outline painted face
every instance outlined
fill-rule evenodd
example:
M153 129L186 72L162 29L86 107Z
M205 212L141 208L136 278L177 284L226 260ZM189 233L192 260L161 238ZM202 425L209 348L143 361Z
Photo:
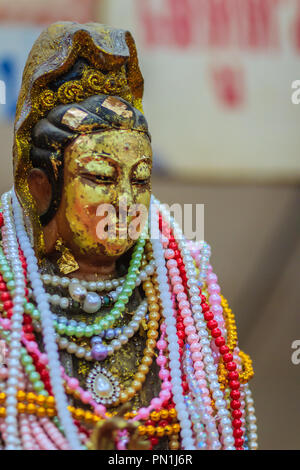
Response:
M149 209L151 190L152 151L149 139L146 135L136 131L114 130L80 136L65 149L64 160L64 185L62 199L59 210L57 214L60 234L71 249L75 256L93 255L97 257L108 256L118 257L132 247L146 220L146 213L142 208Z

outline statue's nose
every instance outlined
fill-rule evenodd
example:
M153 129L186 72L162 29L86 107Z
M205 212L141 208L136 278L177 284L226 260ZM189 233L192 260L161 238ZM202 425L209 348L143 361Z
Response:
M124 207L122 206L129 208L134 202L133 189L131 184L129 180L125 180L120 184L119 193L119 207Z

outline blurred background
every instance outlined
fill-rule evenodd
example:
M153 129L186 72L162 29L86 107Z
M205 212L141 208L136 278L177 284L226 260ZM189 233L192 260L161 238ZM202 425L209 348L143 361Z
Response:
M292 342L300 339L299 287L300 233L299 205L300 159L300 105L292 104L292 82L300 78L300 0L83 0L0 0L0 80L6 83L6 90L0 89L1 102L6 96L6 104L0 104L0 137L1 147L0 194L12 186L12 149L14 112L23 69L30 48L42 29L54 21L67 20L81 23L95 21L130 30L135 38L145 82L144 108L152 132L155 163L153 191L165 203L201 203L205 205L205 238L212 246L212 262L226 297L237 318L240 347L253 358L256 373L252 383L258 419L260 449L300 449L300 435L298 427L300 416L300 365L291 364Z

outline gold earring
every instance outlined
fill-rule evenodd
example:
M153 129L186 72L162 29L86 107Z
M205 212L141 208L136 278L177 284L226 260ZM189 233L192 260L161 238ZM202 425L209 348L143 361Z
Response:
M66 247L65 247L61 238L58 238L56 242L55 247L56 251L60 252L62 254L61 255L57 262L60 272L66 275L67 274L71 273L79 269L79 266L70 250Z

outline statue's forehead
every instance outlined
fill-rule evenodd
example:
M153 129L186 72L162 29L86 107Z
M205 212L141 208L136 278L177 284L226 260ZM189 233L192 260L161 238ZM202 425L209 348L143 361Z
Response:
M133 152L139 155L145 154L148 158L152 156L151 145L147 136L143 133L132 131L108 131L92 134L84 134L76 138L70 146L69 149L72 153L77 153L81 155L86 155L92 153L96 154L100 151L100 154L105 156L116 155L120 152Z

